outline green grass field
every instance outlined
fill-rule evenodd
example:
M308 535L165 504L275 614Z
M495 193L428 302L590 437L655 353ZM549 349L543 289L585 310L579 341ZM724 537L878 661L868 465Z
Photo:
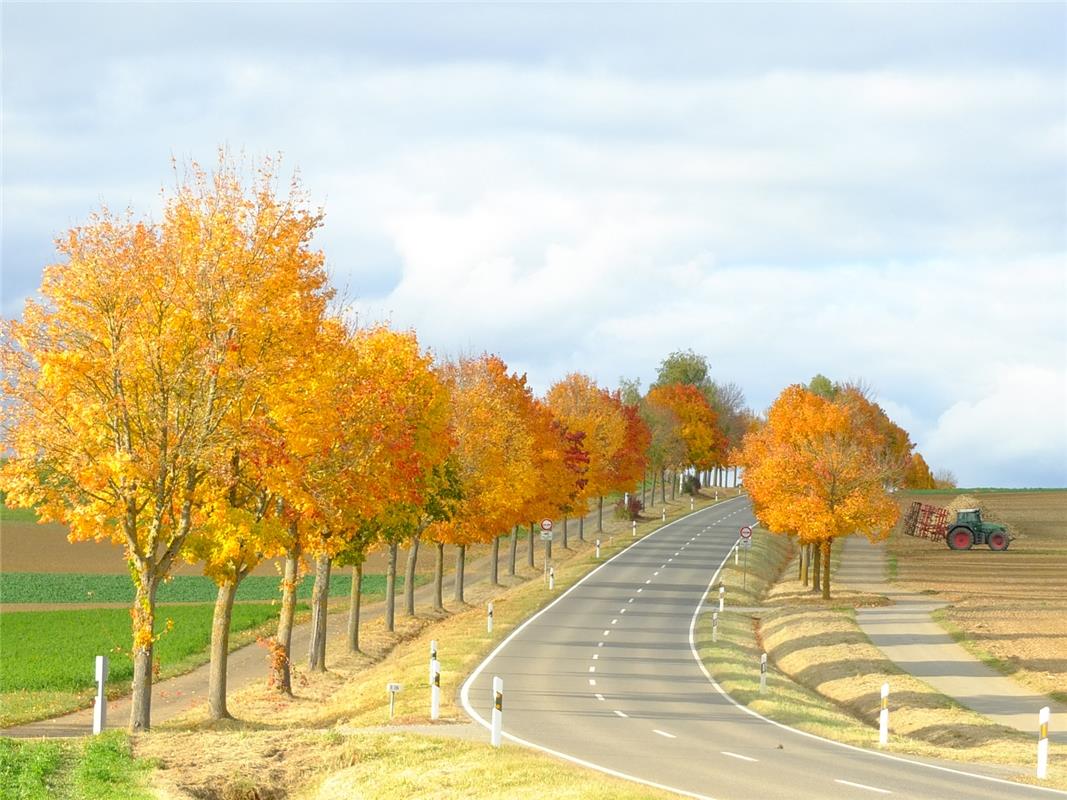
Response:
M128 575L37 573L0 573L0 603L133 603L134 588ZM212 580L205 576L177 575L159 586L156 600L161 603L200 602L214 602L217 590ZM238 588L236 601L267 601L280 599L279 576L247 576ZM365 600L373 601L384 597L387 577L382 574L363 575L361 590ZM332 574L330 582L330 597L347 597L351 591L351 574ZM308 574L298 584L298 598L310 599L314 578ZM429 575L416 575L416 586L429 581ZM398 593L403 588L404 577L398 574L396 584Z
M4 613L0 621L0 728L83 708L90 703L94 692L94 665L96 655L109 655L108 695L114 697L127 693L132 677L130 610L123 608L107 608ZM187 672L207 660L213 604L158 607L156 630L163 632L156 644L154 655L159 663L161 679ZM267 604L238 604L234 606L230 640L231 649L253 642L260 635L269 635L276 625L278 607ZM167 620L173 620L173 628L166 632ZM306 605L298 604L298 613L306 610Z
M0 693L5 694L22 690L76 691L94 685L93 668L95 655L108 655L110 659L109 684L119 685L132 679L132 662L128 653L132 641L129 610L109 608L5 613L0 623ZM162 667L174 665L205 649L209 643L213 605L159 606L155 630L162 633L156 644L155 654ZM277 617L277 608L264 604L236 604L233 610L232 631L236 633L259 626ZM170 631L165 630L169 618L174 624Z
M145 787L145 779L151 763L132 757L128 738L123 732L111 731L100 736L77 740L32 740L24 741L0 738L0 787L4 800L147 800L152 796Z

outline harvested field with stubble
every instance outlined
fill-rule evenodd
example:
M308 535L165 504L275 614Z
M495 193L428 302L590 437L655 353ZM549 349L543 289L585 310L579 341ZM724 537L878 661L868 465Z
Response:
M950 551L944 544L908 537L896 529L888 540L888 552L897 565L893 580L911 590L925 592L952 604L934 615L961 643L982 660L1034 690L1067 702L1067 490L1050 491L968 492L983 510L983 518L1006 522L1017 536L1007 551L998 553L981 546L968 551ZM899 498L904 508L914 500L946 508L953 504L956 494L906 492Z

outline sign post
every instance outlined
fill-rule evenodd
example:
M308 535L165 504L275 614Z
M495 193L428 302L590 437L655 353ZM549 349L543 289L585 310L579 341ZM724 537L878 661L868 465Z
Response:
M106 707L107 701L105 691L105 685L108 675L109 662L107 656L96 656L95 665L95 675L97 683L97 688L93 716L93 735L102 733L106 725Z
M501 743L502 727L503 680L499 677L494 677L493 682L494 704L492 715L492 720L491 743L493 747L500 747Z
M436 658L431 663L432 678L431 685L431 720L438 720L440 713L440 665Z
M888 704L889 684L886 682L882 684L880 697L881 697L880 705L879 724L879 746L885 746L888 742L888 721L889 717Z
M389 694L389 718L393 719L395 711L395 696L402 688L401 684L390 682L386 687Z
M743 578L743 588L747 588L747 554L751 546L752 528L748 526L743 526L740 530L741 543L745 551Z
M1050 707L1046 706L1039 710L1039 733L1037 767L1037 777L1042 780L1047 779L1048 751L1048 732L1050 717Z

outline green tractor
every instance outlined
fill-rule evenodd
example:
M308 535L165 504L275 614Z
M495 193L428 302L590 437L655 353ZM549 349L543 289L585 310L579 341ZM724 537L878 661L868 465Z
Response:
M967 550L976 545L987 545L991 550L1002 551L1008 549L1010 538L1005 527L1001 525L982 521L980 509L962 509L957 512L956 522L949 527L946 536L948 548L955 550Z

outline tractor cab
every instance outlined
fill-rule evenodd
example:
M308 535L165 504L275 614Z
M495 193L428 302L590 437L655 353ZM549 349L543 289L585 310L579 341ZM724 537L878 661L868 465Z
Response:
M973 509L962 509L957 512L957 524L976 525L981 525L981 516L980 509L975 508Z
M986 545L993 550L1002 551L1007 549L1011 539L1004 526L994 523L986 523L982 521L980 509L960 509L957 513L956 521L947 532L946 539L949 548L956 550L968 550L975 545Z

